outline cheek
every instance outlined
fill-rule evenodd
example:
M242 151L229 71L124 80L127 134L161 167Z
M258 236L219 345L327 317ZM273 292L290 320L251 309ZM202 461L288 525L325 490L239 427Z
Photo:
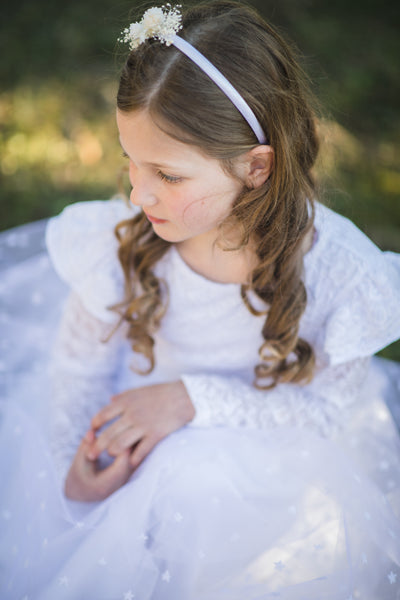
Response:
M134 182L135 180L136 170L137 170L134 164L130 161L129 166L129 177L130 183L132 187L133 188L135 184Z
M190 201L186 203L181 217L182 222L187 229L193 231L201 231L216 227L230 212L230 203L222 201L220 197L214 195Z
M184 224L184 226L191 230L210 225L214 226L230 214L231 208L238 191L233 185L219 185L217 181L213 187L201 185L197 187L190 186L189 189L176 191L169 200L170 211Z
M184 216L185 225L191 226L202 223L216 224L229 215L235 198L238 192L233 188L225 188L216 192L214 188L204 192L194 200L187 201L185 205Z
M204 222L208 217L210 212L207 200L204 198L194 200L185 202L183 213L182 211L182 219L184 223L188 228L192 228L197 224Z

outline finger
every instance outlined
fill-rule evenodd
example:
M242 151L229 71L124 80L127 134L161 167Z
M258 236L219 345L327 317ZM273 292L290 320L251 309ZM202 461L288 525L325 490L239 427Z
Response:
M92 444L95 440L96 438L93 429L89 429L91 430L88 430L84 437L84 440L90 444Z
M96 431L108 422L113 419L119 416L123 413L124 407L120 402L115 401L115 402L109 404L99 411L92 419L91 424L92 428Z
M85 476L89 475L93 473L97 470L97 466L95 462L88 460L87 455L90 449L90 444L83 438L78 448L74 457L73 463L78 472Z
M123 399L124 395L124 393L120 393L120 394L113 395L111 398L111 402L113 402L113 403L119 400Z
M136 394L137 390L132 389L128 389L112 396L111 397L111 402L120 401L118 400L132 399Z
M133 471L134 470L130 462L130 451L128 450L119 455L111 465L98 474L98 484L99 492L105 497L106 497L118 489L127 482Z
M88 451L87 457L91 460L95 460L104 451L108 449L114 438L122 434L127 428L131 427L131 424L123 419L124 418L119 418L113 423L108 427L101 432L94 441L91 445Z
M141 440L139 444L135 447L130 456L130 464L135 470L139 465L147 456L152 450L157 443L158 439L151 437L146 437Z
M135 427L131 426L122 432L118 435L116 435L110 443L107 448L108 453L112 456L117 456L126 449L130 449L142 439L143 435L143 431Z

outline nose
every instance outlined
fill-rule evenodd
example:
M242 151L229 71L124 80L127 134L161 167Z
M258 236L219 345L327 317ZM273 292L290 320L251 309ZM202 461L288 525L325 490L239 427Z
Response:
M151 206L157 204L157 200L154 195L141 189L136 186L132 188L130 195L130 202L134 205L139 207L146 206Z
M133 205L141 207L142 206L150 206L157 203L157 196L153 193L151 184L144 174L140 173L136 167L130 166L129 172L130 176L130 181L132 188L130 195L130 201Z

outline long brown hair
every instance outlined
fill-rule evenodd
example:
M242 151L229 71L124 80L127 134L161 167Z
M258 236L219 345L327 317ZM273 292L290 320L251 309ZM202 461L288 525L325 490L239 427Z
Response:
M251 304L248 293L250 289L266 302L268 308L262 332L265 341L259 351L260 363L255 366L256 386L268 388L279 382L305 382L311 379L314 365L314 353L308 342L298 337L300 319L306 307L306 292L302 279L304 242L313 225L315 185L311 172L318 150L314 112L311 106L305 78L290 47L273 28L262 19L254 9L235 2L217 0L197 5L183 13L183 28L179 33L208 58L240 92L255 113L274 151L274 167L266 183L256 189L243 188L221 228L234 226L241 236L239 247L255 241L257 264L251 275L251 284L242 286L242 297L249 310L259 315ZM178 50L150 39L129 54L121 75L117 99L118 110L127 113L144 108L163 130L177 140L199 147L203 153L220 161L225 170L234 177L235 158L255 147L258 143L254 133L236 108L200 68ZM129 325L129 336L133 341L133 349L147 357L150 371L154 366L153 335L159 326L165 307L164 284L154 275L153 267L171 245L157 236L144 215L140 215L119 224L115 231L120 243L119 258L125 275L126 299L116 308Z

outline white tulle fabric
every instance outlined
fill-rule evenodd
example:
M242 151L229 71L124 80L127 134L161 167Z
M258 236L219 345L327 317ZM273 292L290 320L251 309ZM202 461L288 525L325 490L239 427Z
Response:
M276 598L286 599L395 600L400 594L400 437L383 398L388 398L389 372L369 356L400 336L400 257L379 250L350 223L322 206L317 209L315 243L305 259L305 279L309 301L300 332L316 348L318 373L309 386L281 385L271 391L256 390L252 385L263 317L253 317L241 302L239 286L212 282L191 271L172 246L155 270L169 284L169 307L156 338L156 369L144 378L130 370L133 355L123 327L105 343L118 317L107 308L122 298L123 284L112 227L133 212L120 201L79 203L66 209L47 229L47 243L54 267L71 290L53 291L58 284L44 255L6 271L0 294L6 301L3 314L4 340L25 336L24 360L13 354L11 341L4 362L9 374L1 380L5 398L1 433L2 479L1 503L0 586L4 599L77 599L204 600ZM104 502L86 505L65 500L61 483L92 416L119 390L182 378L197 412L192 423L161 442L125 485ZM22 291L37 300L32 312L15 309ZM53 304L67 298L55 342ZM394 364L391 397L399 394L400 371Z

